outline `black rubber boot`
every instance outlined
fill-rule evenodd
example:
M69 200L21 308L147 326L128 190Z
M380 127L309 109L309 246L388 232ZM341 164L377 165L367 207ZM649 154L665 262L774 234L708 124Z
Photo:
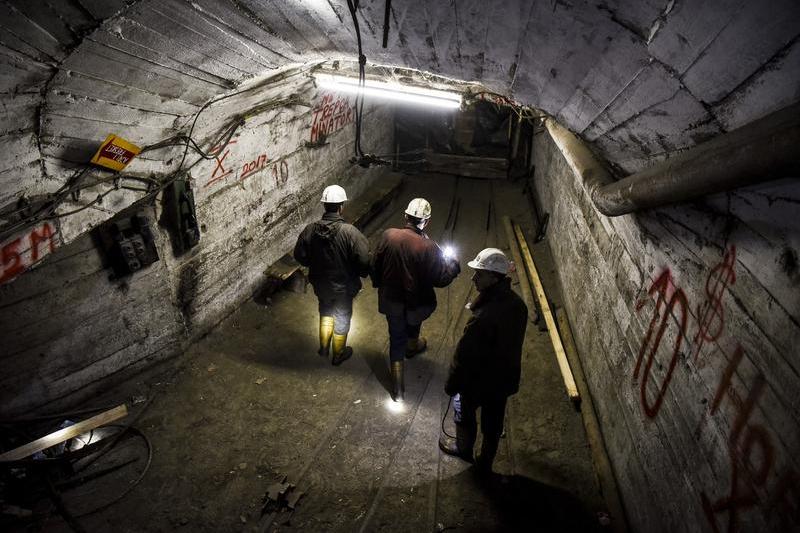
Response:
M406 358L410 359L420 353L424 352L427 348L427 340L423 337L419 337L415 338L409 338L407 342L407 346L405 354Z
M489 437L484 434L480 454L475 461L476 469L477 475L488 476L492 474L492 464L496 455L499 443L499 437Z
M470 431L467 427L461 424L456 424L456 439L454 440L444 436L440 437L439 444L440 449L445 453L462 459L470 463L474 463L473 454L473 449L476 437L475 433Z
M404 402L404 366L403 361L393 361L391 364L391 373L393 389L392 396L395 402Z

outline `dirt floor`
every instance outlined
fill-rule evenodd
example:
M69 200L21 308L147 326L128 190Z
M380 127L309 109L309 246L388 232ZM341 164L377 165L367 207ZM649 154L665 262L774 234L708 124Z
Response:
M438 290L439 308L422 327L430 345L426 353L406 362L406 402L399 411L389 397L388 337L385 319L377 313L377 293L368 283L356 300L350 342L356 354L339 368L317 355L317 309L314 294L295 282L293 290L281 290L264 303L249 300L182 356L113 392L104 402L128 401L137 427L152 445L152 463L143 478L122 500L97 513L77 519L87 531L137 532L182 529L189 531L582 531L602 530L596 514L606 509L599 492L581 418L568 399L547 333L529 323L525 344L521 390L509 402L505 433L491 480L477 480L469 464L441 453L437 446L448 398L442 390L447 366L468 314L464 305L475 296L466 262L485 246L507 247L501 216L507 214L523 226L532 244L530 210L520 186L504 182L436 176L407 177L395 201L373 220L365 232L374 244L384 228L401 225L403 208L411 197L427 197L434 208L429 234L441 243L456 246L464 271L449 288ZM138 461L76 488L63 490L64 505L78 515L126 490L146 465L145 439L135 434L92 468L118 463L128 456ZM287 495L303 493L293 509L264 499L272 485L285 481L295 486ZM545 244L533 249L547 289L556 288ZM64 531L70 529L53 510L51 517L38 523L34 529ZM451 410L445 427L453 433Z

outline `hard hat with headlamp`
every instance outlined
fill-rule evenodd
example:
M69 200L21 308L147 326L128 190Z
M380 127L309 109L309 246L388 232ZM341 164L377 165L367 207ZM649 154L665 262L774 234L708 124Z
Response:
M321 202L324 203L341 203L347 201L345 190L341 186L337 185L330 185L325 188L322 195Z
M422 220L427 220L431 215L431 206L429 202L423 198L416 198L411 200L405 212L406 215Z
M504 275L508 274L510 267L510 263L507 257L500 249L494 248L487 248L478 253L474 260L468 262L468 266L477 270L486 270L499 273Z

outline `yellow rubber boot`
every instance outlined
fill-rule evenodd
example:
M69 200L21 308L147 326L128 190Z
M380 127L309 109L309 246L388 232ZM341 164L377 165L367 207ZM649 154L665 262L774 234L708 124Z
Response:
M337 366L352 356L353 352L352 348L346 346L347 334L341 335L334 333L332 340L332 352L333 350L332 365Z
M334 318L330 316L320 316L319 335L320 347L318 352L320 356L328 357L329 353L329 349L334 327Z

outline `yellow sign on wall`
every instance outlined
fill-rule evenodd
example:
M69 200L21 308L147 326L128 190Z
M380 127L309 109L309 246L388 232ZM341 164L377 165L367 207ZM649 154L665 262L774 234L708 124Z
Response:
M141 152L141 148L111 133L101 145L96 153L91 160L91 163L118 171L123 170L130 162L133 158Z

